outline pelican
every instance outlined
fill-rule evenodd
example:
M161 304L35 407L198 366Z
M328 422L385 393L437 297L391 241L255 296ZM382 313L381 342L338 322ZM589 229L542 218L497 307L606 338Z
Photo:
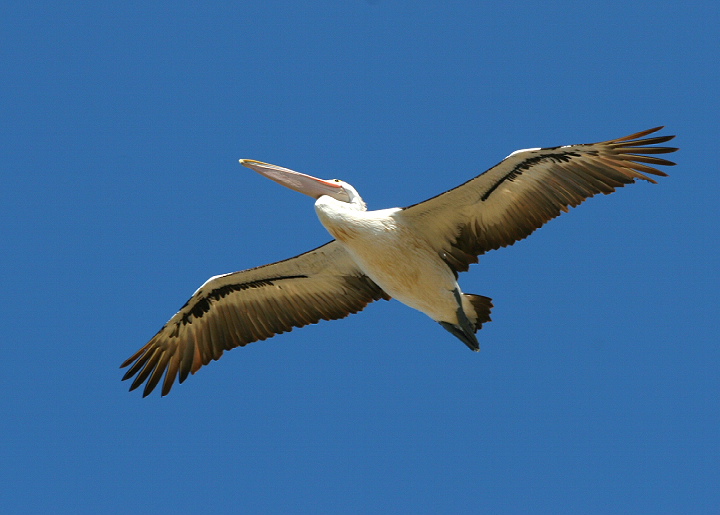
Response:
M607 194L638 179L656 183L649 175L664 176L668 175L653 166L670 166L676 163L654 156L679 150L673 147L653 146L671 140L674 136L643 137L663 129L658 127L617 139L596 143L518 150L489 170L453 189L410 207L369 211L355 188L340 179L325 180L274 165L246 158L239 163L288 188L313 197L318 218L334 239L327 244L292 258L246 270L213 277L206 281L146 345L124 362L120 368L130 366L122 380L134 377L130 391L145 383L143 397L150 394L165 374L161 394L167 396L177 377L179 384L212 360L218 360L224 351L324 320L340 319L359 311L372 301L393 298L429 316L474 351L480 350L476 333L490 318L491 298L462 292L457 280L459 272L464 272L485 253L525 238L546 222L596 194Z

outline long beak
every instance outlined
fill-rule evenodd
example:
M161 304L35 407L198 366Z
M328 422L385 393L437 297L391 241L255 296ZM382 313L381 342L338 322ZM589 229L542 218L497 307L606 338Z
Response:
M334 197L338 196L342 190L342 186L334 182L324 180L271 164L249 159L242 159L238 161L243 165L276 182L295 191L308 195L316 199L324 195L328 195Z

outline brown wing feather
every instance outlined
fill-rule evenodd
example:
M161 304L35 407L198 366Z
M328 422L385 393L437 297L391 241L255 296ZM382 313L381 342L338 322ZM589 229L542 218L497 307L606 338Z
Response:
M675 136L662 136L640 139L663 128L656 127L621 138L598 143L525 150L513 153L496 166L462 185L421 203L405 208L401 215L410 224L414 224L455 272L467 270L470 264L477 262L477 256L494 249L510 245L524 238L553 218L599 193L610 194L617 188L641 179L656 183L649 175L666 176L664 172L649 165L670 166L676 164L653 155L675 152L678 148L650 146L667 142Z
M130 366L122 380L134 378L129 390L133 390L146 381L143 396L147 396L157 385L165 373L162 389L163 396L169 392L178 374L180 383L202 366L220 358L224 351L319 321L337 319L359 311L372 301L389 298L385 292L360 271L341 245L334 241L314 250L290 259L256 268L210 278L148 343L122 364L121 368Z

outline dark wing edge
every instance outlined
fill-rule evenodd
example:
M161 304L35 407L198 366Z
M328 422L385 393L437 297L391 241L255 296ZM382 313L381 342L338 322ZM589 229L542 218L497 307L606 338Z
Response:
M595 143L516 151L493 168L455 188L423 202L405 208L401 214L408 220L424 227L429 226L430 240L434 242L440 255L455 273L468 270L470 264L478 262L477 256L524 239L547 222L598 193L608 194L625 185L640 179L656 183L648 174L658 176L668 175L654 166L673 166L675 163L654 155L676 152L676 147L654 146L672 140L675 136L659 136L641 139L662 129L660 126L616 139Z
M165 374L161 392L163 397L169 393L177 376L180 383L210 361L219 359L224 351L301 327L324 320L340 319L364 309L366 305L375 300L390 298L385 292L359 270L341 245L334 241L290 259L255 268L211 278L197 290L191 298L146 345L121 364L121 369L130 366L122 380L136 376L130 387L130 392L146 382L143 398L150 394Z

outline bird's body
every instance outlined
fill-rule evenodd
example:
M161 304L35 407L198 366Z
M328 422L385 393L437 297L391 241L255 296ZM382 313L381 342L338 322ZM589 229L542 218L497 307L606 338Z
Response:
M458 272L467 271L478 255L522 240L547 221L597 193L611 193L616 188L640 179L656 182L645 174L666 175L650 165L673 165L670 161L650 155L672 152L677 148L650 146L673 139L669 136L638 139L660 129L655 128L622 138L599 143L517 151L486 172L453 189L413 206L369 211L354 187L338 179L327 181L258 161L241 160L242 164L287 187L314 197L318 219L336 240L295 258L209 279L145 346L123 363L122 367L132 365L123 379L135 376L131 390L147 380L144 395L148 395L165 375L161 394L168 394L177 376L180 382L226 350L325 319L337 319L358 311L374 300L393 298L428 315L473 350L480 349L475 333L490 319L491 299L462 292L457 282Z
M403 216L403 209L395 208L373 211L361 211L347 208L347 204L328 197L321 197L316 203L316 211L321 222L332 236L344 247L361 270L390 296L407 305L424 313L434 320L457 323L457 303L452 292L458 287L455 277L439 256Z

